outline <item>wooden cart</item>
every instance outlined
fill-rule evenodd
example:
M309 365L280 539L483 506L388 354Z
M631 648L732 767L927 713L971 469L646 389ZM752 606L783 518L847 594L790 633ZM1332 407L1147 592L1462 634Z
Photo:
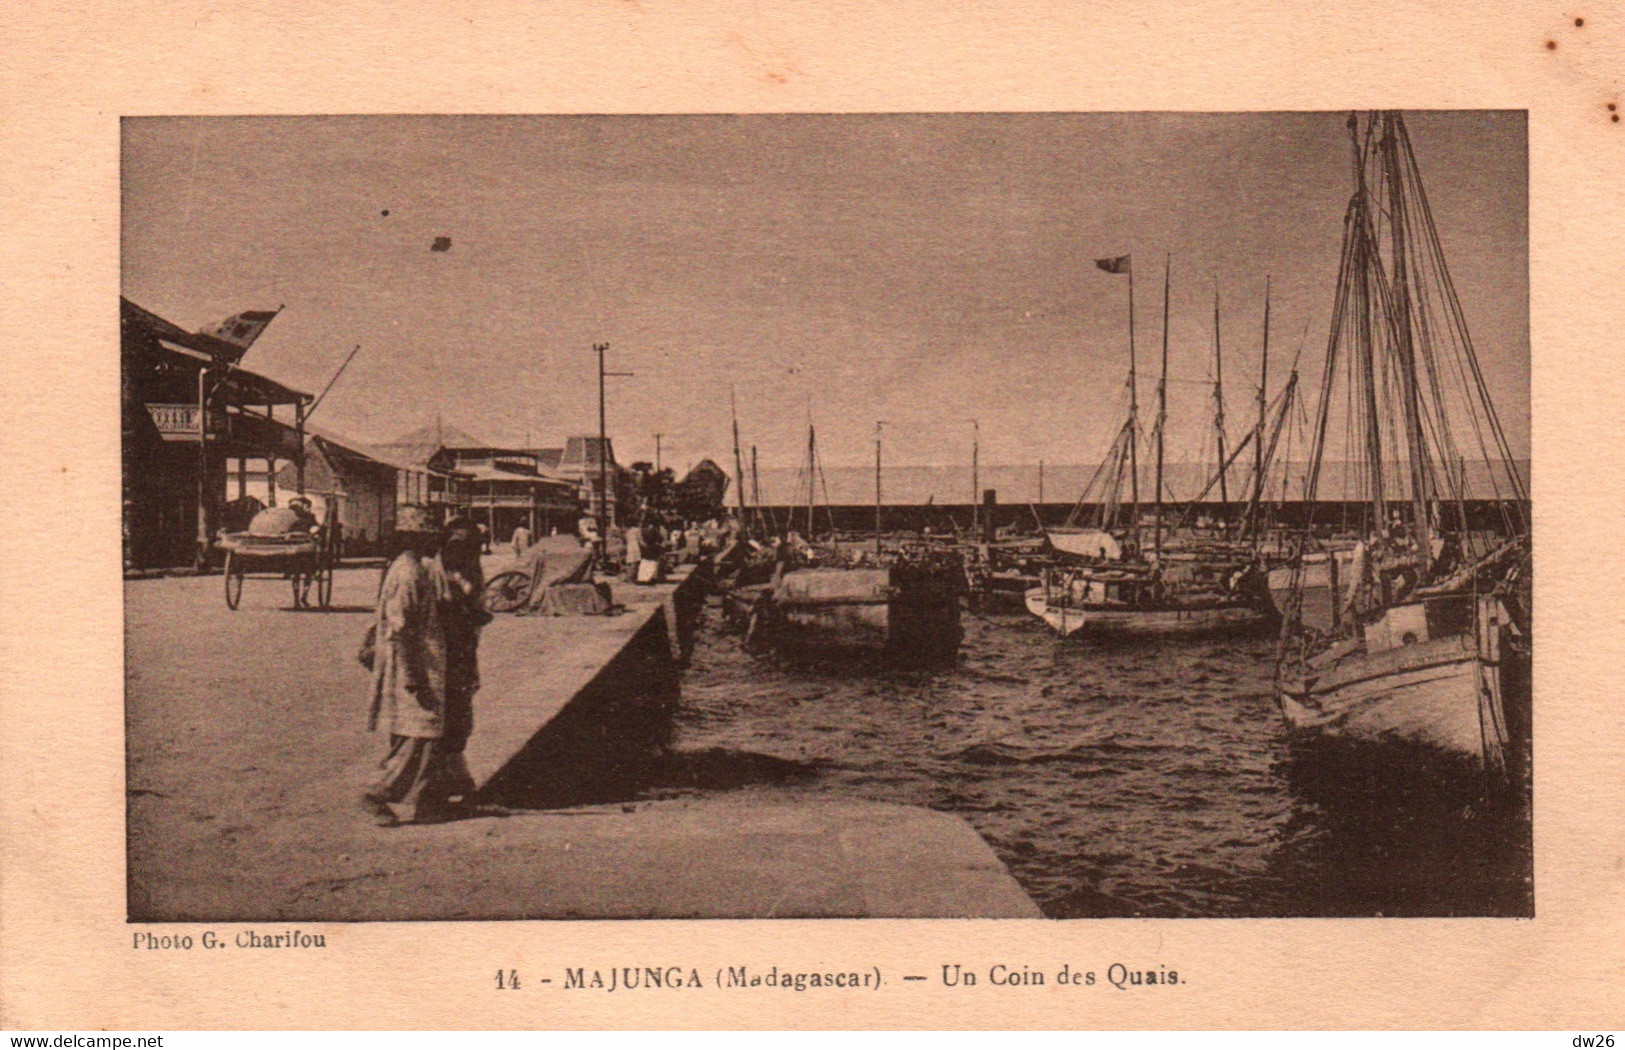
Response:
M336 546L337 530L330 525L312 531L292 532L279 535L261 535L248 532L224 533L215 544L225 552L224 575L225 600L229 609L236 610L240 602L244 580L251 575L257 578L289 580L295 608L307 608L314 604L325 609L331 602L334 572L338 557Z

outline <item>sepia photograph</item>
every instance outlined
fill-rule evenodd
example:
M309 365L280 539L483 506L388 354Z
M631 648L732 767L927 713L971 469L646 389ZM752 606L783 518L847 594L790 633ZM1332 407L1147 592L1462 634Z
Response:
M1524 109L772 114L129 116L119 122L126 919L132 923L240 923L255 947L311 947L343 922L554 919L962 919L1535 917L1529 135Z

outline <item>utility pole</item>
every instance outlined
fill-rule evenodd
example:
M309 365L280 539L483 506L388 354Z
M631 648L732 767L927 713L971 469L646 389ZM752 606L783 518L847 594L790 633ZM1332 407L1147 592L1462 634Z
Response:
M605 355L611 346L608 342L592 344L598 359L599 414L599 476L597 518L600 542L607 551L608 532L611 522L609 502L610 498L609 481L606 408L606 377L630 377L636 374L629 372L607 372L605 368Z
M662 444L662 434L659 432L654 433L656 449L655 464L655 471L657 475L660 472L661 468Z

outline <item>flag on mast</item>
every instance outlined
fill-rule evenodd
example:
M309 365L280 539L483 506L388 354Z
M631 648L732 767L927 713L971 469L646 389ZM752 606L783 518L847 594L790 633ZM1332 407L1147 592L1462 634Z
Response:
M237 350L232 360L240 359L280 311L250 310L234 315L212 326L206 326L197 333L227 344Z
M1099 268L1107 273L1118 274L1130 273L1131 267L1131 255L1119 256L1099 259L1095 261Z

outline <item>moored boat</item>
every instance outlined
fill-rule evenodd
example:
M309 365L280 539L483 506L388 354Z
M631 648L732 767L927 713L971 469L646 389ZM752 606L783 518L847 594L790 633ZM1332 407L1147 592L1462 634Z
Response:
M1095 527L1046 531L1046 538L1053 565L1044 572L1040 586L1027 590L1024 604L1062 638L1083 635L1155 637L1264 629L1272 620L1254 544L1177 541L1164 517L1164 439L1168 379L1170 263L1165 267L1161 365L1155 429L1155 498L1150 540L1147 544L1139 514L1137 401L1131 320L1130 413L1109 454L1079 500L1080 509L1100 482L1101 508ZM1263 416L1255 433L1228 455L1224 443L1222 399L1215 388L1218 470L1210 487L1217 484L1226 503L1225 474L1235 457L1263 433ZM1130 486L1128 528L1117 527L1116 520L1125 474ZM1123 256L1102 269L1132 274L1131 260ZM1290 388L1280 399L1283 419ZM1077 522L1076 510L1067 525Z
M1081 635L1115 637L1188 635L1259 631L1271 622L1259 596L1255 568L1246 561L1218 562L1208 558L1182 561L1166 554L1161 567L1139 562L1088 562L1058 567L1047 573L1043 584L1026 592L1026 608L1062 637Z
M753 645L770 644L782 653L809 655L861 652L884 655L910 663L940 663L954 659L963 636L959 601L965 590L962 571L942 562L940 555L924 562L909 558L905 552L885 566L820 566L793 569L782 574L761 594L751 611L746 641Z
M1311 743L1345 745L1390 756L1395 746L1466 769L1495 790L1526 782L1531 553L1527 493L1491 401L1445 261L1402 116L1384 112L1349 124L1354 141L1356 191L1348 206L1337 296L1306 490L1311 523L1329 434L1348 432L1364 509L1357 542L1329 543L1306 532L1286 573L1277 682L1278 707L1296 736ZM1477 529L1469 522L1467 472L1453 441L1457 429L1473 435L1482 450L1493 450L1498 529Z

